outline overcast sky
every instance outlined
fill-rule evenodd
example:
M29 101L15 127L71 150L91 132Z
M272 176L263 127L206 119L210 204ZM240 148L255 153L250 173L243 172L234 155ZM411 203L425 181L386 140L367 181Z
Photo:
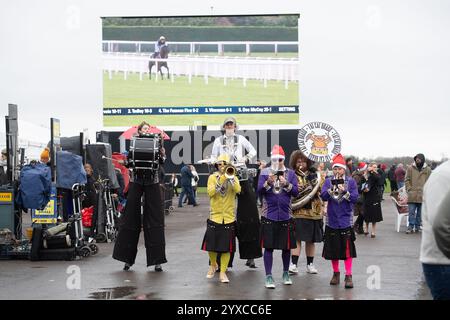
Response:
M101 23L99 16L176 15L214 14L301 13L299 31L301 70L300 94L301 126L310 121L322 121L331 124L341 135L344 154L352 154L366 157L414 155L420 151L430 158L437 159L450 154L450 0L402 0L386 1L349 0L287 1L266 3L258 1L166 1L160 4L141 0L119 1L94 1L58 0L29 1L19 0L0 4L0 115L3 119L9 102L19 104L19 118L40 125L49 126L49 117L61 119L62 133L67 136L76 134L88 127L93 140L97 131L102 129ZM0 120L0 132L4 132L4 121Z

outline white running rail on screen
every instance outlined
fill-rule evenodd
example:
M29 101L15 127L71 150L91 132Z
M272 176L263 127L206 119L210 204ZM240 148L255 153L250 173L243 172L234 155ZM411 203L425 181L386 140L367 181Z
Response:
M245 87L247 84L247 80L261 80L264 86L267 86L267 81L271 80L284 81L286 89L290 82L299 82L299 61L296 57L291 59L283 58L220 57L219 56L203 57L177 56L172 55L167 59L156 59L150 58L148 54L126 53L103 53L103 69L108 75L111 80L114 74L122 73L125 81L130 74L139 74L139 80L149 79L149 61L153 61L157 64L163 62L167 62L172 83L178 76L185 76L188 82L192 83L192 77L202 77L207 85L209 78L218 78L223 79L225 86L228 80L241 79ZM155 64L152 69L152 79L157 82L160 76L156 72L157 68ZM163 66L162 70L165 76L167 71Z
M199 52L217 51L218 55L223 55L229 46L240 47L245 51L246 55L251 55L252 50L262 46L267 47L272 47L276 56L281 48L289 48L298 52L298 41L192 41L188 42L174 41L167 42L172 52L189 52L191 55ZM155 41L131 41L109 40L102 41L103 48L103 52L132 52L136 53L147 52L154 52Z

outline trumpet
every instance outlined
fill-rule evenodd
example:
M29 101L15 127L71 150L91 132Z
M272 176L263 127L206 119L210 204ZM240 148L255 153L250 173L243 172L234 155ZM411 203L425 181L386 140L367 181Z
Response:
M338 201L340 201L342 198L344 194L343 193L339 188L339 184L340 185L345 183L345 181L342 177L335 175L331 181L332 186L331 190L331 194L332 198Z
M234 180L234 178L236 174L236 169L235 167L231 165L227 165L224 170L224 174L226 178L230 180Z
M280 176L284 176L284 172L282 171L277 171L273 174L277 177L274 183L273 189L273 193L276 194L280 194L282 191L283 187L281 186L280 177Z
M282 187L281 187L279 178L278 177L274 184L274 187L273 192L276 194L280 194L282 190Z

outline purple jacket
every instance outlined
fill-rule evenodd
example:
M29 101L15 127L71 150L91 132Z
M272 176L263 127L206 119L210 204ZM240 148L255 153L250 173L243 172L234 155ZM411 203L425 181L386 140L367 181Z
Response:
M352 226L353 218L353 205L357 202L358 196L358 190L357 185L354 179L350 177L346 176L345 181L347 188L348 193L340 202L334 199L329 193L329 189L331 189L331 182L330 178L327 178L322 188L321 193L321 197L323 201L328 201L327 212L327 226L328 226L334 229L344 229Z
M261 171L259 178L257 192L263 196L263 204L261 214L268 219L275 221L283 221L291 219L291 197L295 197L298 196L298 181L295 172L289 169L286 170L285 175L286 179L289 183L288 187L282 189L281 193L277 194L273 193L273 187L266 188L264 185L268 178L270 173L271 168L266 168Z

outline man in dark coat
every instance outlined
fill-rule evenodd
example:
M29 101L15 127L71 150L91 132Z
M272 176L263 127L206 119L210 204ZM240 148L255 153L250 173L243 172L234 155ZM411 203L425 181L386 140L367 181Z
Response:
M388 174L388 178L390 182L391 190L391 192L399 190L398 189L397 183L395 177L396 166L394 163L389 170Z
M380 200L381 201L383 201L383 196L385 188L387 184L386 180L387 176L386 171L386 165L384 164L380 164L378 167L378 173L379 177L378 182L378 189Z
M185 164L181 170L181 181L182 191L179 198L179 202L178 207L182 207L182 202L185 194L187 194L189 201L194 207L198 205L194 196L194 193L192 185L192 180L194 177L193 173L192 173L190 168L190 164Z

